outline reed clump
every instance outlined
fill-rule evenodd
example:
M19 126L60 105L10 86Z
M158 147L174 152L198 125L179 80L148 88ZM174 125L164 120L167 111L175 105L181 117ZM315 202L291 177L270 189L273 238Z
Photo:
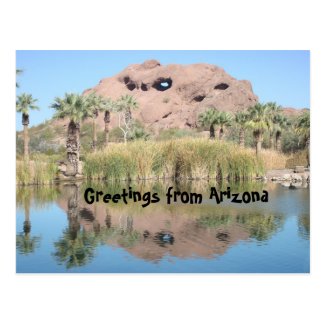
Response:
M28 160L20 160L16 161L16 185L39 185L52 184L57 174L58 168L56 163L52 160L47 160L39 159L38 157L34 157L34 160L26 161Z
M255 157L249 149L244 149L235 144L196 138L184 138L182 139L155 142L153 141L136 141L125 144L113 144L104 150L86 155L84 165L84 173L87 178L92 179L121 180L162 179L172 178L173 179L228 179L232 180L249 179L262 175L264 171L263 161Z

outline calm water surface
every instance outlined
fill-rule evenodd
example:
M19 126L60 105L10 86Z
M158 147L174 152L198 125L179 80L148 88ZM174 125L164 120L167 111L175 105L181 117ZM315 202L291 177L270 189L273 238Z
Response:
M142 208L141 203L113 204L100 203L89 205L84 200L84 191L90 184L61 184L55 187L17 187L17 273L90 272L94 273L111 272L156 272L259 273L304 273L309 272L309 242L310 238L309 205L309 188L290 189L279 184L259 183L231 184L232 192L257 191L267 190L269 194L269 203L236 204L227 202L218 205L212 200L208 200L210 187L218 185L205 182L190 182L185 184L145 183L131 184L132 188L143 193L148 191L160 193L161 202ZM191 205L179 203L167 205L165 198L166 189L170 186L182 191L202 193L205 199L201 205ZM111 184L99 183L90 186L106 193L121 193L123 188L128 189L129 184Z

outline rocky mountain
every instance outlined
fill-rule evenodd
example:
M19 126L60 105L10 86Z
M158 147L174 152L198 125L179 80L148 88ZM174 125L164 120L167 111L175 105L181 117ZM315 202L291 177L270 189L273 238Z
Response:
M139 109L133 113L134 118L139 120L147 127L155 131L168 128L192 128L196 126L198 115L208 107L214 107L222 111L236 112L244 110L258 102L258 98L254 93L250 82L246 80L237 80L225 72L222 68L209 64L202 64L181 65L177 64L161 65L157 60L150 60L140 64L132 64L115 76L103 79L95 87L85 90L84 95L94 92L105 97L109 97L115 100L122 95L129 94L135 97L139 105ZM112 114L111 127L118 126L117 117ZM103 116L99 115L99 124L103 125Z

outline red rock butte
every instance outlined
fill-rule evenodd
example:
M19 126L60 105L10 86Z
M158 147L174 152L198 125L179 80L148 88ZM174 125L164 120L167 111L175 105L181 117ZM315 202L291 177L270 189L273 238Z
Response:
M174 64L162 65L157 60L150 60L140 64L132 64L115 76L103 79L95 87L85 90L84 95L94 92L105 97L109 97L115 100L122 95L128 94L134 96L140 107L133 114L134 118L139 120L147 127L155 131L168 128L193 128L197 126L198 115L208 107L213 107L221 111L235 112L244 110L258 102L258 98L253 92L251 84L248 80L238 80L229 75L221 67L205 63L185 65ZM117 116L112 113L111 127L117 127ZM103 122L102 113L98 121L102 126Z

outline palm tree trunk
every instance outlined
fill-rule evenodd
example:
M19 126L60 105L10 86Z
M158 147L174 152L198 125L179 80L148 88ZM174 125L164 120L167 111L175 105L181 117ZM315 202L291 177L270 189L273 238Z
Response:
M96 123L96 119L97 118L93 117L93 144L92 142L93 151L96 152L97 146L97 136Z
M212 123L210 126L210 139L215 139L215 131L214 126Z
M224 130L222 126L221 126L219 130L219 141L222 141L223 140Z
M270 132L270 137L269 141L270 139L269 143L270 149L274 149L274 141L273 132Z
M255 137L256 139L256 156L260 156L262 145L262 143L263 139L262 134L261 132L257 132Z
M105 146L108 147L109 139L109 127L108 123L105 123Z
M96 152L97 148L97 132L96 123L96 119L98 116L98 111L96 108L93 112L93 151Z
M109 129L110 117L110 113L107 109L107 111L105 111L104 119L105 125L105 144L106 148L108 146L109 138Z
M245 145L245 131L242 127L239 132L239 143L240 147L244 147Z
M72 168L67 168L67 172L68 176L75 176L78 172L79 161L80 149L80 125L71 120L68 127L68 132L66 145L67 151L67 159L70 164Z
M276 136L276 150L280 152L281 150L281 141L282 135L280 131L277 131Z
M29 115L24 113L23 113L22 117L23 131L24 150L24 158L25 160L29 160L29 140L28 131L29 119Z

